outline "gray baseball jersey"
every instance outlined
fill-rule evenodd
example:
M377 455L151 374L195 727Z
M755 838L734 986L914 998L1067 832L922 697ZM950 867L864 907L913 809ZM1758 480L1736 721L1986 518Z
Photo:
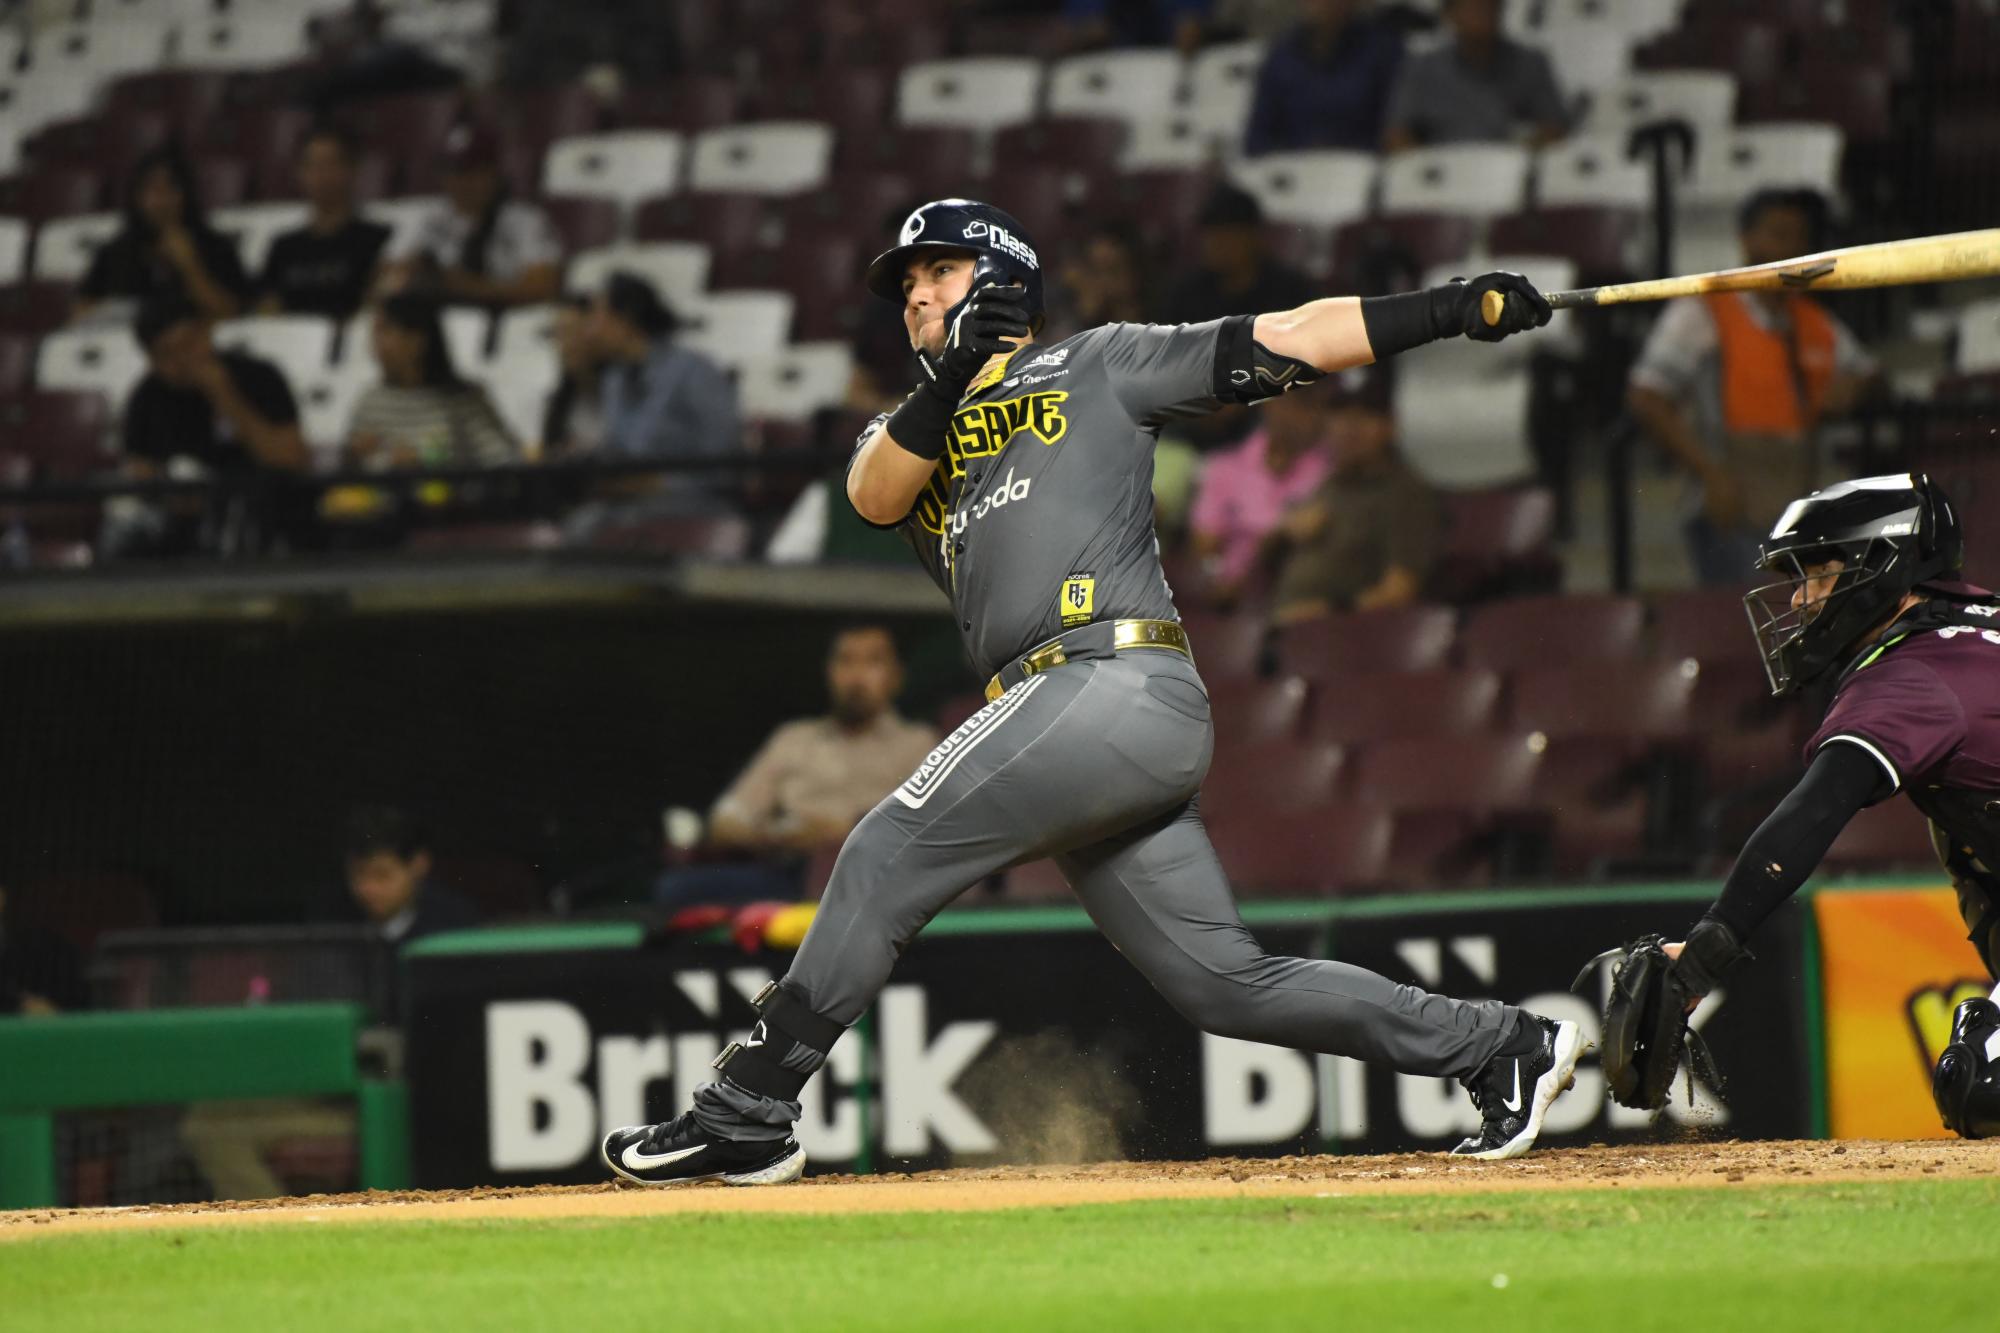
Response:
M1162 421L1212 410L1221 321L1183 326L1111 324L1047 345L1029 344L974 382L954 414L948 445L931 481L902 524L926 570L950 598L968 655L982 678L1069 627L1096 620L1178 618L1159 560L1153 524L1151 451ZM864 442L886 415L863 432Z

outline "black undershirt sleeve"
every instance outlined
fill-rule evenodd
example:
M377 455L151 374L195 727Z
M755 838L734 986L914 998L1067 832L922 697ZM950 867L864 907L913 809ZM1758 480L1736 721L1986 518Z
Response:
M1887 794L1891 784L1881 764L1859 745L1833 740L1819 749L1803 778L1748 839L1709 914L1731 928L1738 940L1746 940L1760 923L1805 882L1850 819L1864 807Z

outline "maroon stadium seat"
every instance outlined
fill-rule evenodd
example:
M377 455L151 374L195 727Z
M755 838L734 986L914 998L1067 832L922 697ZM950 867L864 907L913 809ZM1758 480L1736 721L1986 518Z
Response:
M0 397L9 396L25 391L32 377L38 341L30 335L11 332L0 332Z
M600 126L600 104L581 84L570 83L530 89L509 89L503 100L486 112L504 146L540 162L549 144L559 138L594 133Z
M1210 825L1210 835L1220 862L1239 898L1321 895L1373 886L1386 878L1393 825L1388 813L1371 805L1343 801L1315 810L1288 812L1265 811Z
M2000 512L2000 458L1992 457L1990 448L1975 447L1942 449L1927 447L1919 451L1915 463L1940 484L1962 515L1966 515L1964 576L1968 581L1990 588L2000 581L2000 523L1982 520L1988 515Z
M420 552L474 551L523 551L555 549L562 544L561 530L548 522L492 522L419 529L411 533L406 542L408 550Z
M1218 734L1229 735L1231 745L1300 737L1308 694L1307 683L1301 677L1289 676L1270 680L1245 679L1208 681L1212 717Z
M866 297L860 282L864 251L853 236L837 233L789 238L782 248L726 252L718 256L707 280L710 289L782 289L794 293L800 313L831 307L836 308Z
M1312 711L1311 732L1318 740L1347 744L1363 743L1400 737L1461 735L1489 730L1497 718L1502 684L1497 673L1481 669L1438 669L1412 672L1379 672L1344 675L1316 687Z
M1469 600L1492 593L1553 587L1561 573L1551 548L1555 514L1554 496L1539 486L1446 494L1447 524L1438 563L1431 576L1433 594L1447 600Z
M894 71L877 68L850 68L831 70L812 78L802 77L760 81L751 91L748 113L753 120L819 120L833 125L839 139L874 136L893 122L896 86Z
M8 439L10 447L32 459L44 479L69 480L89 476L114 465L115 459L105 451L104 444L109 423L107 405L101 395L90 392L30 391L0 396L0 438Z
M1832 64L1808 63L1786 77L1743 84L1737 116L1739 122L1778 121L1810 121L1836 124L1843 130L1849 144L1881 144L1893 136L1891 73L1886 67L1848 62Z
M139 111L159 112L188 142L207 129L219 110L227 92L227 77L214 71L155 70L123 76L110 85L104 109L115 118Z
M1489 227L1488 246L1495 254L1550 254L1568 258L1577 265L1579 282L1596 283L1624 280L1634 276L1631 263L1632 249L1644 226L1644 219L1636 210L1576 205L1515 213L1496 218Z
M1533 786L1543 750L1519 734L1496 735L1408 737L1385 740L1357 749L1349 758L1347 786L1350 795L1398 809L1452 809L1478 812L1533 809Z
M571 196L542 198L539 205L549 217L562 239L566 251L572 253L610 244L617 240L621 226L618 203L608 199Z
M1264 230L1265 241L1270 254L1279 261L1312 277L1324 278L1329 274L1331 241L1330 235L1322 229L1300 225L1267 225Z
M1698 669L1681 659L1610 665L1598 663L1573 664L1561 661L1559 653L1550 656L1556 664L1517 668L1510 676L1511 720L1515 730L1542 733L1548 737L1625 736L1659 739L1684 735L1688 728Z
M1482 884L1492 879L1493 832L1488 820L1467 812L1423 809L1397 812L1393 817L1388 863L1384 873L1386 888L1417 892Z
M193 167L198 189L204 206L211 209L236 206L245 202L251 195L251 172L245 161L235 157L204 153L193 161Z
M1159 236L1169 243L1168 255L1194 233L1197 217L1213 189L1215 180L1207 173L1199 171L1151 170L1124 173L1098 183L1092 201L1096 214L1137 220L1145 229L1149 237Z
M745 520L733 516L657 518L613 525L598 533L591 544L599 548L697 557L714 560L736 560L744 558L750 547L750 527Z
M1105 175L1114 174L1129 131L1121 121L1096 118L1065 117L1048 119L1000 130L995 137L993 158L1008 170L1021 165L1041 165Z
M1666 659L1694 658L1704 663L1747 659L1754 648L1741 596L1733 590L1702 589L1662 595L1653 601L1653 634L1655 655Z
M1279 657L1285 669L1318 681L1374 671L1423 671L1446 665L1456 635L1457 613L1447 606L1413 606L1323 617L1286 627L1280 640Z
M724 75L695 75L677 79L666 85L634 89L624 94L610 110L610 123L619 128L663 128L693 133L738 122L742 99L735 78Z
M1788 720L1781 720L1750 730L1720 730L1703 733L1699 747L1706 790L1712 795L1722 795L1794 780L1803 772L1801 727Z
M56 218L99 211L107 202L101 175L91 168L74 166L48 166L26 174L0 179L0 213L24 217L38 224Z
M1182 613L1181 620L1205 680L1214 682L1258 675L1269 631L1260 618L1254 616L1196 612Z
M786 240L839 233L851 236L870 257L884 249L905 216L926 199L913 177L896 171L876 171L844 176L837 186L790 196L777 201Z
M271 200L296 196L296 162L298 146L313 123L311 114L302 108L286 106L261 107L255 114L219 117L206 134L204 148L237 156L248 164L260 196Z
M67 321L75 303L74 290L69 284L53 282L29 282L0 286L0 328L10 332L37 335L56 330Z
M1645 608L1632 598L1603 595L1561 596L1553 595L1515 599L1485 604L1469 612L1459 634L1459 652L1466 662L1505 671L1553 660L1594 661L1629 659L1639 655Z
M635 221L635 233L639 240L694 240L707 245L714 256L750 249L762 243L771 214L766 200L759 195L717 192L694 196L679 196L650 200L640 206Z
M1205 816L1212 824L1261 811L1285 812L1321 807L1333 801L1345 754L1339 746L1296 741L1288 738L1246 744L1218 736L1217 748L1202 789L1201 804Z
M1822 863L1829 870L1920 868L1938 871L1937 857L1930 841L1927 820L1907 801L1899 796L1859 812L1833 843Z
M835 178L851 173L901 175L911 180L925 199L953 192L965 193L973 187L969 164L977 157L977 136L972 131L954 128L882 125L873 135L842 137L835 147Z
M1341 289L1370 294L1412 289L1429 268L1461 259L1470 252L1478 231L1476 220L1468 215L1417 212L1363 219L1343 225L1333 234L1332 271Z

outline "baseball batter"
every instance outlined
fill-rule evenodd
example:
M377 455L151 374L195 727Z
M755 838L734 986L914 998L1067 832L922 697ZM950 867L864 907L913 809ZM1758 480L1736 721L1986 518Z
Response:
M803 1086L886 983L898 956L929 920L968 887L1012 864L1052 856L1098 927L1189 1021L1219 1035L1365 1059L1403 1072L1460 1078L1482 1113L1482 1129L1455 1152L1509 1158L1532 1147L1547 1107L1569 1083L1582 1045L1581 1030L1498 1003L1447 999L1338 962L1269 956L1245 928L1203 826L1197 797L1213 748L1208 698L1160 564L1152 520L1152 451L1163 422L1230 403L1250 403L1439 338L1466 335L1490 341L1547 323L1550 308L1525 278L1504 272L1394 297L1320 299L1295 309L1184 326L1109 324L1045 346L1034 341L1043 313L1042 263L1015 219L988 204L950 198L917 208L867 274L869 290L900 305L924 378L904 403L865 430L850 464L847 494L864 520L907 533L918 559L945 592L989 701L856 827L840 853L817 916L787 975L763 994L751 1038L725 1051L686 1115L606 1135L601 1156L618 1176L647 1185L709 1179L758 1185L796 1179L805 1157L792 1134ZM1485 292L1503 295L1505 318L1490 327L1478 313Z

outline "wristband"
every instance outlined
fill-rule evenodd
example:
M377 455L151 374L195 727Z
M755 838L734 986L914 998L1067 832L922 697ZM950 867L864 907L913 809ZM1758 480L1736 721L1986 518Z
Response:
M883 424L893 443L913 455L934 461L944 455L954 406L931 385L925 384L914 390Z
M1463 284L1449 284L1438 288L1387 296L1362 298L1359 303L1364 325L1374 357L1378 360L1461 332L1455 320Z

